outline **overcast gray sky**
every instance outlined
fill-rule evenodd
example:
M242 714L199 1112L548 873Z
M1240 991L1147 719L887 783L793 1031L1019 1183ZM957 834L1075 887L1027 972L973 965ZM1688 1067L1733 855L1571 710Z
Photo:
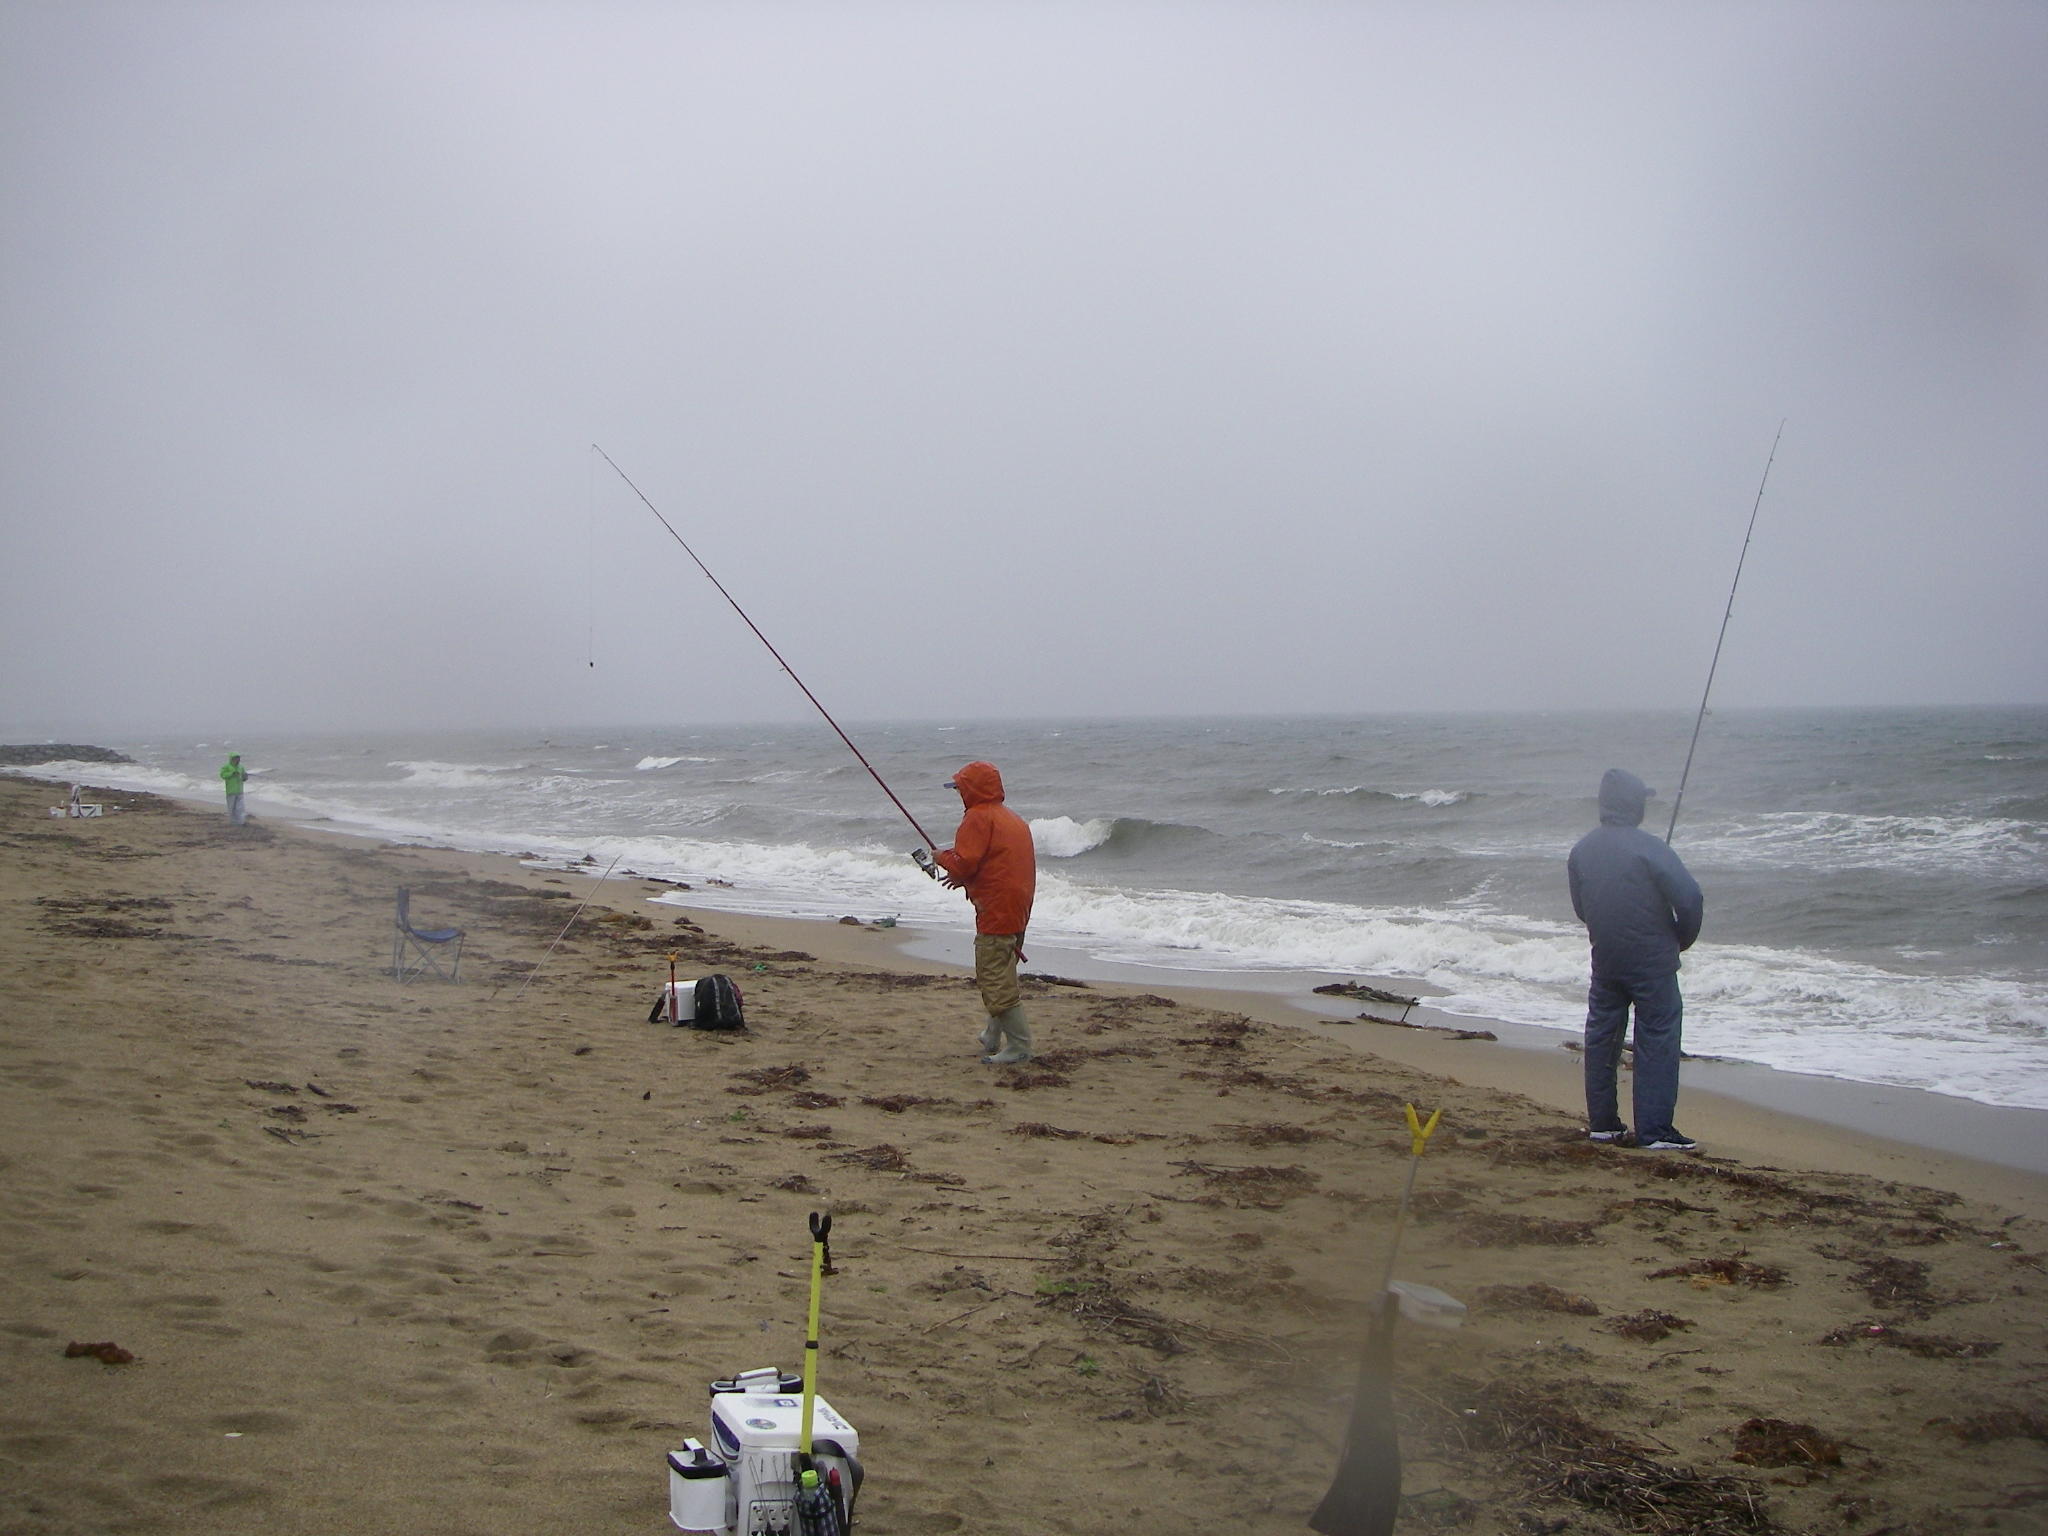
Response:
M1695 705L1766 454L1785 420L1715 692L1718 705L2048 701L2048 6L2036 3L972 3L0 3L0 731L658 723L803 716L802 698L590 444L602 444L686 538L842 718Z

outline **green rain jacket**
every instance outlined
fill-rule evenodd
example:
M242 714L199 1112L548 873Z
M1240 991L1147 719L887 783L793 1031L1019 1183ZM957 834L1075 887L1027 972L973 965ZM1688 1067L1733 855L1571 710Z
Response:
M224 782L226 793L231 796L243 793L248 771L238 762L229 762L221 767L218 774Z

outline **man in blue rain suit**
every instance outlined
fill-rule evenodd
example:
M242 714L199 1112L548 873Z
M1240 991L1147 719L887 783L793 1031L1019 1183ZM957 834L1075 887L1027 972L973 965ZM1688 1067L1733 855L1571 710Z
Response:
M1689 1150L1696 1144L1677 1130L1673 1120L1678 1089L1683 1007L1678 980L1681 953L1691 947L1701 930L1704 903L1700 887L1667 843L1639 826L1652 790L1630 771L1608 769L1599 789L1600 826L1577 842L1567 860L1573 910L1587 928L1591 945L1591 979L1583 1044L1589 1137L1598 1142L1620 1142L1630 1133L1619 1117L1616 1078L1622 1046L1633 1008L1635 1052L1633 1094L1636 1146Z

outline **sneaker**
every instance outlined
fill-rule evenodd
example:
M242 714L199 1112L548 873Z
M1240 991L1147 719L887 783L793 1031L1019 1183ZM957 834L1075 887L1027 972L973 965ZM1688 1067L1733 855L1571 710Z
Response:
M1609 1129L1588 1129L1586 1133L1589 1140L1598 1143L1613 1143L1625 1140L1630 1135L1626 1126Z
M1694 1150L1698 1144L1674 1128L1646 1140L1639 1140L1638 1145L1647 1150Z

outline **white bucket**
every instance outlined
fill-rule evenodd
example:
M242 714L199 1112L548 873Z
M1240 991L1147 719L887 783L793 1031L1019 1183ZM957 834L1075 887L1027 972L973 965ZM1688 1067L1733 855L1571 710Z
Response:
M681 1531L700 1533L723 1532L728 1528L729 1472L726 1464L693 1438L685 1441L683 1448L668 1453L671 1522Z
M1402 1319L1424 1326L1448 1330L1460 1327L1466 1315L1467 1308L1464 1303L1435 1288L1415 1282L1392 1281L1387 1289L1397 1297Z

